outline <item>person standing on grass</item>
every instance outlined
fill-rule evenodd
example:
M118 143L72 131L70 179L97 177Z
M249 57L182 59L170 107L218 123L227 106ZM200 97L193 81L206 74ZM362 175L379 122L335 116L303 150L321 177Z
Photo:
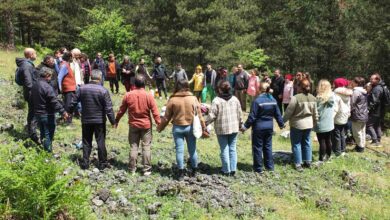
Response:
M207 96L211 96L210 97L211 102L214 98L215 96L215 88L216 86L215 81L217 74L215 70L213 69L211 64L209 62L206 66L206 70L204 73L205 80L204 80L203 84L202 99L202 103L206 103L207 99Z
M131 148L129 163L129 169L132 174L135 174L138 154L138 149L141 141L142 147L142 159L143 169L142 171L145 176L150 176L152 168L151 159L152 128L152 120L150 115L152 114L155 122L158 126L161 122L159 112L155 101L153 95L145 91L145 79L142 75L135 76L135 89L125 94L115 120L115 127L117 127L121 118L126 112L128 109L129 137L128 135Z
M34 112L34 115L38 123L40 130L40 140L43 146L45 151L52 152L52 143L54 136L56 126L56 122L55 113L58 112L62 115L64 119L68 119L68 115L62 105L57 98L57 96L52 87L49 83L51 82L51 77L55 68L42 67L39 71L39 77L38 81L34 84L31 90L31 100Z
M290 102L294 92L293 89L293 75L289 74L286 74L285 77L285 83L283 91L282 104L283 102L284 112L287 109L288 105Z
M235 89L235 95L238 99L240 101L241 107L243 112L246 112L246 91L248 87L248 84L249 76L245 70L243 69L243 65L241 64L237 65L238 71L236 75L235 86L234 91Z
M155 81L159 96L160 99L162 99L162 92L164 92L165 97L168 101L168 99L166 84L166 78L169 78L167 71L167 70L164 64L162 64L162 60L160 56L156 56L154 67L152 73L152 77Z
M32 48L25 48L24 53L24 58L16 58L16 63L17 67L18 75L20 75L21 81L23 84L23 98L28 104L27 126L28 134L29 138L36 143L39 144L39 140L36 129L37 129L37 123L34 117L32 103L30 99L31 89L38 78L36 73L34 63L32 63L36 60L37 54L36 56L36 51Z
M188 80L188 77L185 71L182 67L181 63L177 63L176 65L176 69L169 77L169 79L174 79L175 84L179 81L183 79L186 80Z
M254 69L250 71L250 76L248 80L248 84L247 93L248 94L250 99L250 103L252 103L256 98L259 94L260 84L260 80L258 76L257 75L257 71Z
M37 72L37 76L39 75L39 71L44 67L48 68L52 70L51 79L49 83L53 88L53 90L56 96L58 96L58 72L56 72L55 65L55 61L54 57L50 55L46 55L41 63L36 69L38 73Z
M251 127L252 127L252 144L253 164L253 168L255 172L261 175L263 172L263 155L264 157L264 165L266 170L270 171L274 171L274 165L272 153L273 118L275 118L280 128L284 128L284 124L282 116L278 107L277 101L273 97L270 92L270 84L266 83L261 83L260 90L261 94L252 102L251 107L250 113L247 120L242 126L241 131L245 132L244 131Z
M238 70L236 66L233 66L232 68L232 72L229 74L228 79L231 86L231 94L235 95L233 94L235 94L234 90L236 78L236 73L237 75Z
M284 86L284 79L279 68L274 71L274 75L271 79L271 84L272 94L276 101L277 101L280 112L283 112L282 103L283 94Z
M317 90L317 109L319 117L316 125L314 129L317 134L317 138L319 143L319 161L326 161L330 159L332 150L332 133L334 129L334 117L338 110L338 104L336 104L335 96L332 91L330 82L326 80L320 80Z
M121 65L122 73L122 82L125 87L126 91L127 92L128 92L135 89L135 68L133 64L130 60L129 56L125 56L123 61Z
M176 149L176 160L179 171L177 176L180 181L183 181L185 172L184 167L184 139L187 144L192 170L192 174L194 177L197 173L198 167L198 162L196 148L196 139L193 133L193 123L195 112L195 110L201 122L204 131L205 127L201 111L201 107L196 97L193 96L189 89L189 85L187 80L182 80L177 83L173 94L170 98L167 104L165 114L162 118L161 123L156 130L161 133L171 120L173 125L172 131Z
M351 109L352 131L353 137L356 144L355 151L360 152L364 152L366 141L366 124L368 120L368 112L367 91L363 88L365 84L365 79L362 77L355 77L351 84L352 84L353 92L351 100Z
M96 55L96 57L91 66L92 66L92 69L99 69L102 73L102 78L101 82L103 86L106 79L107 74L106 73L106 64L102 56L102 53L98 52Z
M106 65L106 70L107 74L106 76L109 81L111 92L112 93L114 93L114 85L115 87L115 93L118 94L119 92L119 80L118 82L120 70L120 66L116 60L114 54L110 53L112 54L109 54L108 61Z
M205 124L210 124L214 121L214 126L221 152L220 153L221 160L222 164L222 168L221 173L224 175L229 175L234 176L236 172L237 166L237 157L236 146L237 138L240 127L242 123L242 112L239 100L230 93L230 85L228 81L222 81L219 85L218 95L212 102L209 114Z
M372 146L376 147L380 146L381 138L382 135L381 122L384 121L385 111L385 98L384 100L385 92L385 87L387 88L384 82L383 82L379 73L374 73L370 78L370 82L372 87L371 91L368 96L369 118L367 124L367 130L371 136L372 142L371 141Z
M138 65L135 67L135 71L136 75L140 75L144 77L146 85L147 85L150 91L152 88L152 79L149 73L145 64L145 60L142 58L140 58L139 61Z
M69 61L70 62L72 58L72 54L70 52L66 52L63 54L62 61L60 67L60 71L58 77L58 85L59 89L62 94L64 107L67 112L70 112L70 108L74 98L75 98L76 86L75 76L74 76L72 68L71 69ZM72 123L72 116L70 115L67 120L67 123Z
M219 67L218 70L217 76L215 81L216 85L216 89L215 92L218 97L219 88L219 84L225 81L228 81L229 82L227 70L225 67ZM229 84L230 86L230 83Z
M88 84L90 80L90 77L92 69L90 62L87 55L84 53L82 53L80 57L80 59L81 71L83 76L84 84Z
M310 82L306 79L300 81L298 85L298 94L292 97L291 101L284 114L283 119L285 123L289 121L290 127L290 134L292 149L293 154L294 158L295 169L302 173L303 168L310 168L312 159L312 146L310 134L312 129L317 123L318 119L317 102L315 97L310 94L311 89L310 86Z
M201 100L202 92L204 84L204 75L202 72L202 67L199 65L198 65L195 70L195 72L193 75L192 79L188 82L189 84L194 83L194 94L197 98L200 103Z
M345 78L336 78L333 83L335 96L336 98L336 103L339 103L338 106L339 111L336 114L334 120L335 128L333 132L333 139L332 144L333 150L336 156L345 155L346 145L346 139L348 127L348 120L351 114L351 109L350 102L352 94L352 90L347 87L349 83Z
M115 125L115 115L113 110L112 103L108 90L101 85L102 73L100 70L94 69L91 74L91 80L89 84L81 86L77 92L76 96L71 105L70 112L72 112L80 101L82 108L82 115L81 119L82 127L82 136L83 158L80 164L81 169L89 169L89 159L92 149L92 140L94 135L98 149L99 169L104 169L109 167L107 159L107 153L105 144L106 132L106 116L112 125Z
M294 95L298 94L299 86L300 81L303 79L303 73L298 71L295 76L294 80L293 81L293 95Z

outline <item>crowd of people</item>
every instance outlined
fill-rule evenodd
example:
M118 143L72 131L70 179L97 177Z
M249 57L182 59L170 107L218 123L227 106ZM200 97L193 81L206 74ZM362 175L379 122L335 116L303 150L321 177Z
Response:
M273 171L272 140L274 129L274 119L282 130L289 121L291 143L295 169L301 171L305 168L310 168L312 160L312 149L311 130L315 131L319 145L319 161L328 161L333 153L336 157L345 155L347 138L354 140L356 152L363 152L366 146L366 132L371 138L371 146L376 147L380 146L386 105L390 104L390 93L379 73L372 74L367 84L364 77L355 77L350 81L342 77L329 81L321 78L316 88L308 73L298 72L294 75L288 73L283 76L280 69L276 69L272 77L265 73L260 75L256 69L246 71L241 63L234 67L230 74L224 66L214 70L211 64L207 64L204 72L201 65L196 66L191 80L178 62L174 71L170 75L160 56L156 57L150 75L144 60L140 59L138 64L133 64L127 55L120 65L113 54L108 54L108 61L104 60L101 53L97 53L95 58L91 63L87 55L76 48L69 52L65 47L55 52L54 56L46 55L38 67L33 66L37 55L34 49L27 47L24 51L25 58L16 58L17 69L15 78L18 84L23 86L23 95L28 105L27 125L29 138L51 153L56 124L56 113L60 114L68 125L72 123L72 118L81 116L83 159L79 162L82 169L89 169L93 136L95 136L98 150L99 168L104 169L109 167L105 143L107 119L115 129L123 115L128 114L130 152L129 171L135 174L137 166L138 150L142 146L142 173L150 176L152 169L151 154L153 118L159 132L165 129L168 124L173 123L172 131L176 152L176 159L179 179L183 179L185 173L185 163L184 148L187 143L192 175L196 175L198 164L196 132L200 129L205 138L211 134L208 125L213 124L220 148L220 154L222 166L221 174L231 176L237 172L237 155L236 146L238 134L252 127L253 170L261 175L265 170ZM126 91L116 116L114 111L109 90L104 87L104 81L109 81L109 86L112 94L119 93L119 81L124 85ZM162 92L168 100L161 115L156 103L155 94L145 90L145 86L151 90L153 84L157 89L157 97L162 98ZM168 97L167 82L174 78L174 92ZM249 95L250 111L248 117L244 120L248 99ZM204 105L208 97L211 102L210 106ZM194 125L198 118L200 122L200 127ZM40 131L40 138L37 133L37 125ZM189 85L193 83L193 93Z

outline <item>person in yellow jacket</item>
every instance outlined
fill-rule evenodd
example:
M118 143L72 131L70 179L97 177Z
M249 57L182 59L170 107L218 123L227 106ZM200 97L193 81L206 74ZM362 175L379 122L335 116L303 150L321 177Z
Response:
M194 82L194 94L198 99L199 103L200 102L202 91L204 86L203 85L204 79L204 75L202 71L202 67L199 65L198 65L195 70L195 74L194 72L192 79L189 81L189 85L190 84Z

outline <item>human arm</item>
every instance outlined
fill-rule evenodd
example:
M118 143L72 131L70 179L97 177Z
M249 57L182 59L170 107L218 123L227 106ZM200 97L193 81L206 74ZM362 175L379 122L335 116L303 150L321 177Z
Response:
M172 104L170 100L169 100L167 104L165 113L164 117L161 118L161 122L157 127L157 131L159 132L163 131L170 121L172 116L172 112L173 110L172 108Z
M278 124L279 128L283 129L285 126L282 115L281 114L279 107L276 105L274 105L274 117L276 120Z
M251 105L250 114L249 114L247 119L245 123L244 123L242 127L243 127L243 130L245 130L249 128L253 125L256 120L256 116L258 111L259 106L257 102L256 104L256 101L253 101Z
M112 126L116 124L115 118L115 114L113 108L112 103L108 90L105 90L104 94L104 98L105 106L104 104L105 110L105 112Z
M61 65L60 71L58 75L58 87L61 92L62 90L62 82L64 78L65 78L68 73L68 70L65 64L63 65Z
M208 125L214 122L214 121L217 117L218 115L219 107L217 102L218 102L215 98L212 102L209 113L205 121L206 125Z
M297 104L297 100L295 96L294 95L291 99L291 100L283 116L283 120L285 124L292 116L295 111L295 109L298 103Z
M382 94L381 90L384 91L380 88L377 88L381 86L377 85L374 89L372 89L370 96L369 94L368 105L368 109L369 111L373 111L377 109L381 104L381 98Z
M118 112L117 112L115 121L116 123L117 124L118 124L121 118L126 112L128 108L127 101L127 95L125 95L122 100L122 102Z
M150 105L150 107L154 120L157 125L161 124L161 120L159 110L158 112L158 108L156 102L151 94L150 95L149 93L148 98Z

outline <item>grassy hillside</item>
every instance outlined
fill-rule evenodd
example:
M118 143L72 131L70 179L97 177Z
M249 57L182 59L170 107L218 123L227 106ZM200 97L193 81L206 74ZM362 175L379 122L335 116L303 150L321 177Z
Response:
M197 144L202 175L195 179L187 179L182 183L174 182L172 169L175 158L174 146L170 126L160 134L153 130L152 160L154 167L153 174L147 178L138 174L131 176L126 170L130 148L127 140L128 128L125 115L116 131L108 126L107 145L112 168L101 173L92 167L87 171L81 171L76 162L82 153L73 145L81 140L81 126L79 120L74 120L75 128L69 129L58 125L53 148L56 156L46 155L49 166L59 167L58 175L68 177L73 184L85 187L83 193L75 193L77 200L70 199L58 204L70 204L62 209L77 218L94 219L230 219L238 218L249 219L390 219L390 163L389 159L390 141L388 137L384 138L384 148L367 149L363 154L348 152L347 156L333 159L328 163L300 173L296 172L291 166L280 161L276 161L275 174L266 173L262 178L252 173L252 162L250 132L239 135L238 147L238 174L235 178L224 177L217 175L220 165L219 148L215 135L208 139L200 139ZM0 52L0 125L5 128L7 123L13 126L0 134L1 149L3 153L0 164L18 163L27 163L28 159L9 163L10 158L15 157L14 151L26 158L35 154L33 150L22 150L26 144L23 127L26 116L26 110L18 100L22 96L17 92L21 89L12 83L15 66L14 58L21 54L15 53ZM0 185L0 218L9 218L19 207L5 199L4 185ZM277 129L273 142L273 150L291 151L290 142L280 136ZM124 90L122 85L120 95L111 95L117 112ZM72 204L78 203L87 209L80 213L72 212ZM318 160L318 144L314 142L313 159ZM101 198L105 195L110 196L104 204L99 204L97 196ZM14 176L23 175L16 165ZM161 108L166 100L158 100L158 104ZM53 216L67 215L60 212Z

